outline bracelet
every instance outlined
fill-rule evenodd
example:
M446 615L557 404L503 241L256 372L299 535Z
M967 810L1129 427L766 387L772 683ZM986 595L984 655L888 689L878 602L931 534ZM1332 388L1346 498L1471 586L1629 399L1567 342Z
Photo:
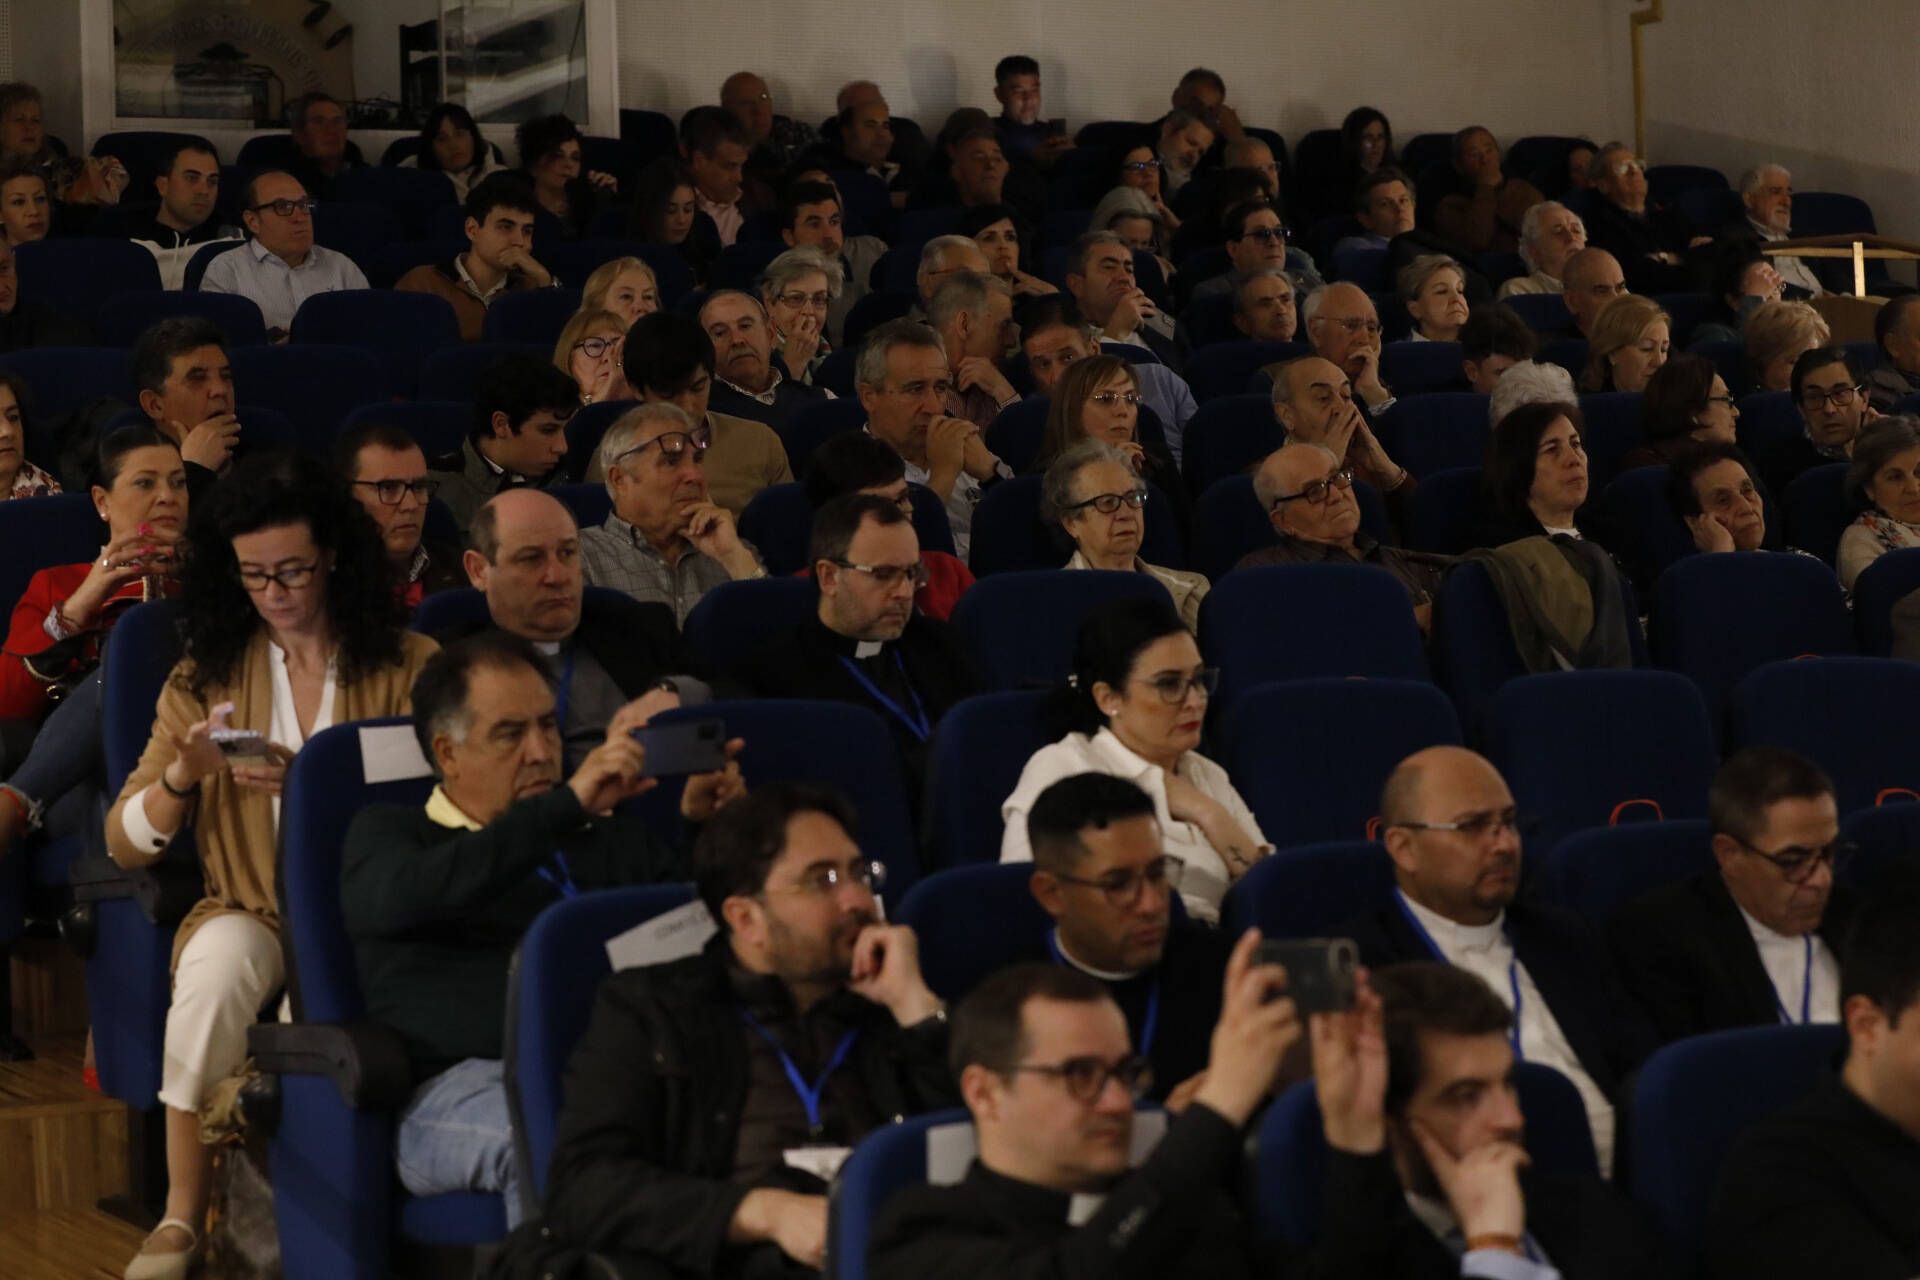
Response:
M159 784L166 793L175 798L184 801L191 801L197 794L197 786L191 786L184 790L174 788L169 782L163 768L158 780Z
M1501 1233L1483 1233L1466 1238L1466 1252L1487 1249L1516 1253L1522 1252L1522 1241L1518 1236Z

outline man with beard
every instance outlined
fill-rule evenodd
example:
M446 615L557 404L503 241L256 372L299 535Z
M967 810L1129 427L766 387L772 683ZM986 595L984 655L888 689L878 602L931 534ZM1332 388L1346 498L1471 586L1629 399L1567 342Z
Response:
M696 956L616 973L600 986L590 1027L574 1050L551 1168L544 1229L564 1244L604 1255L621 1275L751 1277L813 1276L821 1265L826 1241L828 1180L855 1141L898 1117L956 1104L946 1065L946 1011L922 980L913 931L881 923L875 895L886 873L854 840L855 814L839 794L806 784L776 782L730 805L707 824L694 849L694 880L719 932Z
M182 289L187 265L202 245L217 240L241 240L240 229L221 223L215 213L221 175L219 156L213 146L203 138L181 134L154 183L160 202L151 214L132 218L123 226L126 237L154 254L165 289Z
M1722 240L1750 240L1763 250L1766 244L1794 238L1791 224L1793 193L1791 174L1784 166L1768 163L1748 170L1741 177L1739 188L1745 213L1745 220L1723 232ZM1781 255L1767 259L1791 291L1785 295L1790 301L1820 295L1826 292L1804 258Z
M394 1149L400 1180L416 1196L470 1190L502 1192L509 1225L522 1213L502 1062L509 973L516 944L540 912L562 898L596 888L682 879L686 859L652 835L642 819L612 813L613 805L654 788L641 745L629 734L674 697L656 692L615 716L602 741L563 784L561 725L549 669L532 643L506 632L486 632L441 651L424 667L413 689L414 732L439 781L424 807L375 804L358 813L345 840L341 885L342 908L372 1020L397 1029L405 1041L415 1092L402 1113ZM688 821L703 822L745 790L736 764L688 779L679 810Z
M1611 1168L1615 1128L1615 1101L1623 1082L1652 1048L1652 1033L1625 995L1603 943L1571 912L1515 900L1520 880L1521 841L1513 796L1501 775L1484 757L1460 747L1440 746L1419 751L1398 765L1382 790L1382 839L1394 865L1396 888L1385 902L1332 932L1355 940L1368 967L1434 959L1468 970L1485 980L1513 1014L1512 1042L1516 1056L1552 1067L1571 1079L1583 1098L1603 1172Z
M762 423L783 433L797 407L827 399L827 391L784 377L772 361L772 331L760 301L744 291L727 289L714 292L702 307L698 319L714 345L715 381L709 403L715 412Z

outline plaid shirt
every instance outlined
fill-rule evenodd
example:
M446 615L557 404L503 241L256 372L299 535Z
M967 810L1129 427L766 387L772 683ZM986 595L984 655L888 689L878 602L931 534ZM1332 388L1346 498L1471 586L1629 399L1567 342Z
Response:
M724 565L687 544L677 562L671 564L634 526L610 513L604 525L581 532L581 550L586 584L617 589L640 601L665 603L673 609L677 624L684 626L687 616L706 592L732 579ZM743 540L743 544L759 560L758 552ZM755 576L766 576L763 567Z

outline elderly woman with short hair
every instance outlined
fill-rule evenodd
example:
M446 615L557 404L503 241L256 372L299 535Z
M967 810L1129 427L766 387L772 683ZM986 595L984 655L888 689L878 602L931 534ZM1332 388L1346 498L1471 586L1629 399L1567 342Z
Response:
M1920 418L1904 415L1878 419L1867 426L1855 442L1845 483L1847 495L1865 509L1843 533L1838 547L1837 568L1841 583L1851 592L1860 573L1871 563L1889 551L1920 547Z
M1148 487L1134 472L1129 456L1105 441L1087 439L1064 450L1046 470L1043 481L1041 507L1042 519L1059 525L1077 549L1064 568L1146 573L1161 583L1168 591L1183 622L1191 629L1197 628L1201 604L1211 586L1203 575L1152 565L1139 556L1145 533Z
M810 386L831 350L825 331L829 308L841 294L845 281L841 263L813 247L788 249L772 260L761 277L760 288L774 340L773 357L791 379Z
M1409 340L1455 342L1469 315L1465 269L1453 258L1440 254L1428 254L1416 258L1399 272L1397 286L1413 324Z

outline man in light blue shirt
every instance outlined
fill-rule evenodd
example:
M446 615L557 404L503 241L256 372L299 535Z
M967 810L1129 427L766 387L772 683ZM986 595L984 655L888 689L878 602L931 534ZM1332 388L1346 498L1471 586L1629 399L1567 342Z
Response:
M245 244L218 256L207 267L200 287L205 292L238 294L258 304L272 340L284 340L297 310L306 299L320 293L369 287L365 276L349 257L314 243L313 201L297 179L281 170L256 174L245 190L242 218L250 237Z

